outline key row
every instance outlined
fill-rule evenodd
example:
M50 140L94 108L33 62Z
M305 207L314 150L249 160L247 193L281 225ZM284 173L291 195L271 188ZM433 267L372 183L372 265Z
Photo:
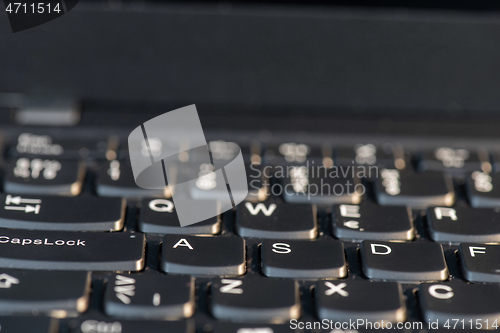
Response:
M112 321L121 323L118 318L174 321L192 317L196 310L195 279L187 276L142 274L114 274L108 277L102 302L104 314L116 318ZM247 323L284 323L301 318L303 312L299 284L292 280L269 279L245 277L241 278L216 278L209 285L208 307L211 315L220 321ZM5 315L30 315L34 313L60 318L77 316L87 311L90 297L90 272L65 272L2 270L2 287L0 291L0 314ZM395 282L371 282L359 280L317 281L311 290L317 319L341 322L355 321L397 323L407 320L407 308L401 285ZM459 319L490 320L492 326L495 320L500 320L500 306L497 301L500 291L496 285L473 285L455 282L440 283L425 283L420 285L417 294L424 322L438 320L443 326L447 320ZM77 327L83 332L91 332L96 320L82 319ZM98 332L122 332L117 330L102 330ZM66 281L63 287L57 281ZM46 288L39 288L40 282ZM172 325L183 325L179 322Z
M355 169L319 168L296 166L283 167L279 169L247 164L248 200L258 202L266 200L269 196L280 197L290 203L337 204L341 203L352 204L359 204L365 196L367 184L360 181L360 177L367 177L372 179L377 202L382 205L400 205L421 208L429 206L450 206L454 204L456 197L451 176L439 171L430 171L419 173L394 169L374 169L367 173ZM33 159L21 157L6 164L6 174L4 182L4 190L8 193L24 194L77 196L82 192L86 173L84 164L75 160ZM99 196L110 197L142 197L147 196L168 198L172 194L168 186L157 190L146 190L136 186L129 161L114 160L103 165L98 173L95 191ZM469 203L474 207L500 207L500 175L476 171L468 175L466 186ZM189 194L194 198L208 198L203 182L194 182ZM209 199L222 200L227 196L226 186L216 191L211 185ZM178 172L168 173L182 178L181 167ZM226 182L214 175L213 182ZM172 182L182 182L179 178ZM272 175L275 181L268 179Z
M0 194L0 202L4 202L4 207L0 211L0 228L71 231L118 231L123 229L126 206L125 200L118 198L102 198L90 196L70 197ZM317 237L318 229L316 206L301 204L292 205L268 201L263 203L244 202L237 208L235 228L238 235L245 237L267 239L312 239ZM334 205L331 216L333 235L338 238L349 240L389 240L410 241L416 236L412 212L409 208L396 206L380 206L367 201L359 205ZM496 209L474 209L462 207L429 207L425 213L430 236L435 241L445 243L473 242L478 243L500 243L500 212ZM188 227L180 227L173 200L163 199L143 199L137 229L146 233L169 234L214 235L221 232L221 217L217 216ZM477 220L484 221L478 225Z
M335 147L328 144L318 145L296 142L287 142L279 144L240 144L218 140L209 143L211 153L215 160L229 160L234 159L240 147L245 160L272 165L303 164L307 161L327 166L336 165L377 165L401 170L413 163L418 170L479 171L489 172L500 163L500 151L496 150L489 152L484 148L470 149L443 146L432 149L412 149L411 153L398 144L389 144L360 143ZM111 136L107 138L96 139L88 138L83 139L60 138L44 135L29 133L21 133L10 145L7 150L8 155L44 158L75 159L81 158L104 159L112 160L117 159L128 159L128 146L126 141L120 142L118 137ZM152 138L153 143L150 148L152 154L160 153L163 145L183 150L177 142L162 142L158 139Z
M0 267L7 268L51 270L114 271L140 271L144 268L145 240L144 234L136 233L86 233L12 230L4 229L0 234ZM246 248L244 239L236 236L211 237L166 235L162 242L161 265L162 270L168 273L204 276L239 276L247 273L246 260ZM348 273L342 241L325 238L317 240L267 240L262 243L260 261L262 274L268 277L306 279L337 279L346 277ZM363 274L369 279L412 282L425 281L442 281L448 279L449 275L442 248L438 243L422 242L403 243L395 242L363 241L360 250ZM500 252L500 245L487 245L468 243L462 243L459 249L463 278L473 282L500 282L500 266L496 259Z

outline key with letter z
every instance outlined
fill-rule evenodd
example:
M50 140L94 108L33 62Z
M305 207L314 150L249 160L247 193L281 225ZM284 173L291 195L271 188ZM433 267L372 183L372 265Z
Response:
M137 271L142 269L144 265L145 235L140 233L87 233L21 230L1 229L0 234L0 267L10 268L58 270L110 271Z
M279 323L298 318L301 312L298 285L296 281L258 278L247 278L243 279L218 279L211 285L212 297L212 313L217 319L240 322L260 322Z

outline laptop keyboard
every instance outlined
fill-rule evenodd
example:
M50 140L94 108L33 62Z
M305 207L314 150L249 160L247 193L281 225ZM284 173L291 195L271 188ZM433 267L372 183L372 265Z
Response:
M248 199L233 210L191 226L180 228L169 188L154 191L138 188L135 184L125 146L114 137L91 140L57 139L50 136L23 133L11 139L5 154L0 234L0 332L100 333L165 332L196 333L354 332L384 327L400 332L424 332L434 322L442 328L460 329L497 328L500 317L500 261L500 189L500 178L491 172L498 163L496 152L439 147L434 149L406 151L404 147L369 144L315 146L308 143L271 143L241 142L250 190ZM214 159L226 160L233 144L217 141L212 148ZM329 173L343 167L355 168L356 172L333 177Z

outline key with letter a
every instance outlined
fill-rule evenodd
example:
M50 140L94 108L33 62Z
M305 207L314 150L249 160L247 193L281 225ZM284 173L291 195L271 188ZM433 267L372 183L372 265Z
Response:
M343 243L337 240L327 239L319 240L297 240L275 241L268 240L264 241L261 248L262 262L262 270L264 274L269 277L307 279L330 278L343 278L347 273Z
M438 321L439 326L444 326L448 320L448 328L453 329L456 323L455 329L495 329L492 326L486 327L488 319L488 325L493 325L495 321L500 321L500 304L498 300L500 297L500 288L496 285L467 284L455 282L451 283L421 284L419 288L419 296L420 304L425 322L432 321ZM483 326L475 326L478 322Z
M164 272L176 274L201 275L232 276L242 275L246 272L245 249L245 243L242 238L233 236L229 237L208 237L190 236L164 235L162 246L162 255L161 264Z
M315 290L316 310L319 318L343 322L356 321L359 319L375 322L383 320L386 322L400 322L406 320L406 307L401 286L397 283L393 282L371 282L356 280L351 281L319 281L316 286Z
M459 248L459 252L458 252L461 263L462 272L465 279L471 282L500 283L500 264L498 259L500 256L500 245L490 245L466 243L462 243Z
M262 203L243 202L237 208L236 229L238 234L243 237L267 238L276 239L310 239L316 237L317 230L316 207L311 205L301 204L286 204L270 201Z
M449 274L441 245L436 243L403 243L371 241L363 241L361 247L361 258L364 274L371 279L399 281L404 282L427 281L435 281L446 280Z
M296 319L300 316L301 310L298 285L296 281L258 278L245 278L243 279L217 279L211 286L212 299L211 300L211 307L213 315L216 319L240 322L283 323L292 319Z
M466 242L489 243L495 243L500 242L500 212L496 209L481 208L475 209L460 207L432 207L427 209L427 218L430 236L434 241L456 243Z
M104 309L107 315L121 317L166 320L178 319L190 317L193 315L195 307L194 298L194 279L187 276L182 276L150 274L132 274L128 275L118 274L111 277L108 282L104 300Z

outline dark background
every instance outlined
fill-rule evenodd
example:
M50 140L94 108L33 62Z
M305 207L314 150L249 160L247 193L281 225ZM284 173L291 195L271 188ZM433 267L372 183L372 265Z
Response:
M226 106L227 111L252 113L256 111L366 113L465 115L474 117L480 114L496 115L500 105L500 21L499 4L494 2L475 4L468 2L406 2L403 8L396 1L335 2L317 1L308 6L298 0L286 5L281 0L269 3L255 2L163 2L81 1L74 10L51 22L19 33L12 33L5 13L0 13L0 91L34 94L67 95L88 100L155 102L179 105L206 103Z

